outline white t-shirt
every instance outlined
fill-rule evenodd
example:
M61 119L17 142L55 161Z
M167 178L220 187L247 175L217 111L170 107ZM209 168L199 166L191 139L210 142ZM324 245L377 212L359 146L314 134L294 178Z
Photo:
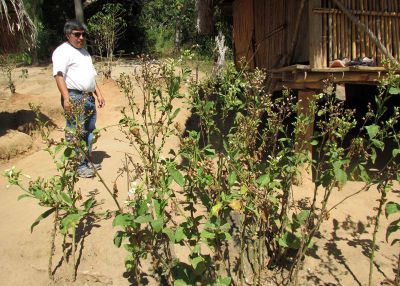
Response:
M52 56L53 68L53 76L55 76L58 72L62 72L66 85L68 89L74 89L82 91L91 92L95 91L96 84L95 80L96 72L93 65L91 57L87 50L83 48L79 49L75 48L67 42L65 42L55 49Z

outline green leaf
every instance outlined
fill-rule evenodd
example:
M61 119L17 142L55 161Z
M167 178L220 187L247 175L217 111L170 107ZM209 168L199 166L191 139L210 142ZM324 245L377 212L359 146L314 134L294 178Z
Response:
M206 230L202 230L204 231L201 231L200 236L201 238L206 239L211 239L215 238L215 233L210 232Z
M205 155L208 156L215 156L216 152L215 153L215 149L209 148L205 148L204 151Z
M372 144L379 149L383 151L384 150L384 146L385 146L383 142L379 140L375 139L371 139Z
M164 222L163 218L159 218L157 219L152 221L151 224L152 227L155 232L160 233L163 228Z
M229 277L220 277L213 286L227 286L231 285L232 279Z
M375 138L375 137L378 133L380 129L381 128L377 125L373 124L374 125L370 125L365 127L369 136L370 139Z
M41 214L34 222L31 226L31 232L33 232L33 228L40 223L40 221L46 218L56 210L56 208L52 208L48 210Z
M74 157L76 153L74 149L70 147L67 147L64 151L63 155L64 155L65 158L70 158Z
M60 195L62 199L68 206L72 206L73 202L69 195L63 192L60 192Z
M84 202L83 205L86 212L87 212L91 209L89 208L92 208L95 203L95 199L94 198L90 198Z
M185 235L183 227L178 227L175 232L175 242L179 242L183 240L185 237L186 239L186 235Z
M279 245L281 245L281 246L293 249L299 249L300 245L300 239L293 234L288 232L286 233L284 233L278 240Z
M228 182L229 186L231 186L235 184L237 180L237 176L236 171L235 173L234 171L230 173L228 177Z
M218 215L219 212L223 205L221 204L223 203L218 203L212 207L211 211L211 215Z
M171 175L173 179L179 186L183 187L185 183L185 180L183 176L179 171L174 168L176 167L172 167L168 170Z
M118 215L114 218L112 225L114 226L112 227L119 226L131 226L133 223L133 219L132 215L123 213Z
M390 94L395 95L400 94L400 88L396 87L392 87L394 86L390 87L389 92Z
M201 275L205 272L206 268L205 262L203 258L201 256L197 256L192 259L190 259L191 264L194 270L197 275Z
M143 215L145 216L140 216L135 219L134 222L141 224L146 223L148 223L154 220L153 219L150 215Z
M61 219L60 224L61 232L62 234L66 234L70 228L75 228L77 224L78 224L82 217L82 215L77 213L73 213L75 214L69 214L63 218Z
M261 176L257 179L257 183L258 183L260 187L262 187L266 185L270 182L270 176L269 174L265 174Z
M160 218L162 216L162 212L161 201L160 199L154 199L153 202L155 212L157 217Z
M315 139L311 141L310 144L310 145L314 146L318 145L318 140Z
M175 235L173 231L174 230L172 230L169 228L164 228L162 231L162 233L166 234L171 242L175 242Z
M114 237L114 241L113 239L114 245L115 245L119 248L121 246L123 238L126 236L126 233L122 231L117 231L117 232Z
M56 154L60 152L63 147L63 145L60 144L56 145L56 146L54 150L55 155Z
M186 283L183 279L178 279L174 281L174 286L190 286L190 285Z
M369 176L367 171L364 166L360 165L358 167L360 171L360 176L363 181L364 182L368 183L371 182L370 176Z
M347 175L341 167L342 167L342 163L339 161L335 162L334 163L334 169L335 179L341 184L342 184L346 183L347 179Z
M297 223L298 221L300 225L304 225L307 221L310 215L310 211L308 210L303 210L298 214L296 216Z
M169 119L171 120L171 121L175 119L175 118L179 113L181 109L179 108L178 107L170 117Z
M389 202L386 204L385 211L386 217L395 213L399 213L400 211L400 204L393 202Z
M377 156L376 150L373 148L372 147L371 154L371 160L373 164L375 164Z
M398 156L400 153L400 149L394 149L393 148L392 155L394 158Z

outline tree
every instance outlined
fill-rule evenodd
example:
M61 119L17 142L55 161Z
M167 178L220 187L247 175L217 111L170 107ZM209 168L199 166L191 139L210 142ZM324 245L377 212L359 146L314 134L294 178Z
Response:
M207 35L211 35L213 33L214 23L213 15L214 13L214 1L212 0L196 0L197 23L197 30L199 34Z
M75 9L75 13L76 19L77 20L82 23L84 23L84 14L83 10L82 1L80 0L74 0Z
M102 57L104 52L106 52L106 69L104 73L106 78L111 78L111 73L113 58L113 53L115 49L118 39L122 36L123 32L126 27L126 23L122 16L125 10L121 4L113 4L109 3L104 5L101 11L97 13L89 19L88 24L89 30L91 34L93 42L94 47L97 51L99 56Z
M6 26L11 34L21 33L22 37L26 44L30 47L35 43L36 29L35 25L29 16L25 8L24 4L22 0L0 0L0 26Z

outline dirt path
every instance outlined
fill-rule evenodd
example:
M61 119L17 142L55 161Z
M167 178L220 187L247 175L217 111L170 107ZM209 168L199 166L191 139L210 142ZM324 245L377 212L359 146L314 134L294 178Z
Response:
M368 255L370 248L372 227L368 218L372 213L373 206L377 206L377 191L371 191L347 202L338 208L324 224L315 248L307 258L302 273L302 285L366 285L368 278ZM7 183L1 175L0 180L0 277L1 285L48 285L47 270L51 221L43 221L30 234L30 226L34 220L44 210L32 200L16 201L20 192L13 188L6 188ZM125 250L116 248L113 244L114 230L111 225L111 219L94 222L90 229L85 229L85 236L81 241L78 248L78 277L75 285L131 285L124 275L124 262ZM42 105L42 112L52 120L59 127L54 130L52 136L62 137L64 124L60 106L58 93L49 67L29 69L29 78L24 80L18 79L16 83L18 95L6 100L5 91L0 98L0 113L14 113L19 110L29 110L28 101ZM122 163L124 152L131 151L117 127L111 127L104 132L98 142L94 154L94 162L102 162L103 170L99 172L110 187ZM0 161L0 172L14 166L33 177L41 176L47 178L56 173L50 157L43 149L39 141L35 141L30 151L7 161ZM98 127L111 126L119 121L121 108L127 104L113 81L99 83L106 99L106 107L98 112ZM374 278L375 285L387 278L393 279L396 257L400 250L388 245L385 240L386 221L383 217L383 223L379 236L379 250ZM78 185L81 189L84 197L94 193L99 204L95 211L115 208L104 188L97 179L80 180ZM62 259L61 250L57 249L53 262L54 266L58 265L56 273L56 285L69 285L70 269ZM333 204L361 187L359 182L349 182L342 191L335 193ZM295 192L299 197L310 196L305 190L311 188L311 182L305 182L304 186L296 188ZM121 192L119 200L122 205L126 197L122 179L118 187ZM126 66L117 68L114 74L130 70ZM184 122L189 113L184 110L179 120ZM177 146L177 142L172 141L168 147ZM5 86L1 78L0 87ZM270 285L274 285L271 278Z

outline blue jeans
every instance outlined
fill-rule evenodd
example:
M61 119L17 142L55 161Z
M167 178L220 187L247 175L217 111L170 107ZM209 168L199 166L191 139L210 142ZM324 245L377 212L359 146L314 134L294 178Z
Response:
M84 114L80 114L76 117L70 117L66 116L66 127L71 129L76 128L77 125L76 120L78 120L81 125L83 130L81 135L81 139L85 141L88 155L90 156L92 149L93 133L92 133L95 128L96 118L96 110L95 99L91 93L85 95L82 91L69 89L68 91L69 93L70 101L72 105L78 105L78 106L83 104ZM84 155L80 166L87 165L88 161ZM68 142L71 138L66 131L65 138ZM61 99L61 103L64 108L62 96Z

